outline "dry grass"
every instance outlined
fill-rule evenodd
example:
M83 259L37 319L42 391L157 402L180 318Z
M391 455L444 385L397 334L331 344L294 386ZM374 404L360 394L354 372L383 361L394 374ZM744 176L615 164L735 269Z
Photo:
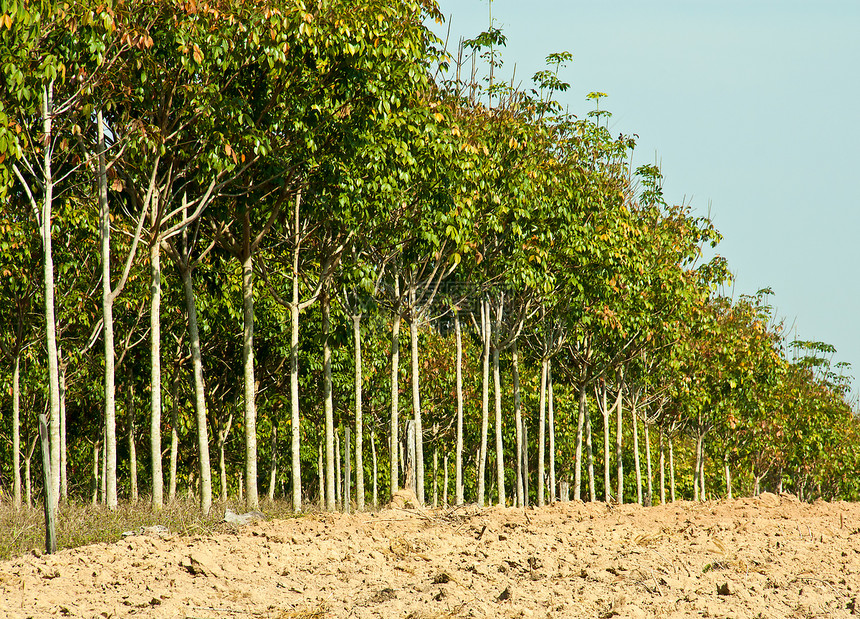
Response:
M116 510L109 510L105 506L86 503L67 502L61 503L57 519L58 549L71 548L102 542L115 542L122 537L123 532L155 525L165 526L170 532L182 535L208 534L229 531L231 526L223 522L224 511L227 506L239 513L245 511L245 506L235 501L214 504L209 515L204 517L196 500L176 500L165 504L161 511L154 512L149 502L121 503ZM0 501L0 561L35 551L42 551L45 547L44 513L41 506L30 508L24 506L16 511L7 501ZM271 502L264 500L261 505L261 510L270 520L293 517L291 505L287 502L278 500Z

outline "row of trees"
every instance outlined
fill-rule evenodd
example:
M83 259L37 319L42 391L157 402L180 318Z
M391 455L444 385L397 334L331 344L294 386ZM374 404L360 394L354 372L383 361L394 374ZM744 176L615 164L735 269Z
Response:
M441 14L430 2L206 2L25 3L8 0L0 11L0 56L4 88L0 106L0 291L8 309L2 318L3 434L9 438L1 469L17 505L29 499L36 412L45 411L51 423L46 496L54 509L60 497L89 496L115 508L121 493L137 499L140 477L156 509L185 482L208 513L213 501L211 447L217 454L221 498L234 491L256 508L261 484L290 498L296 511L315 498L327 509L350 505L353 475L356 507L411 485L419 502L445 500L453 482L452 502L540 504L558 497L653 501L652 432L657 432L660 501L675 497L675 454L690 451L694 474L680 485L699 499L707 496L708 462L719 462L727 496L736 488L787 487L805 496L856 497L858 424L846 399L849 385L823 344L799 342L791 354L763 293L733 301L717 293L730 277L724 259L701 262L702 246L720 241L710 221L663 200L660 171L652 165L632 169L633 138L609 134L597 92L590 113L579 119L554 102L569 53L552 54L527 93L497 79L504 36L494 27L448 54L424 24ZM408 343L408 363L400 364L401 342Z

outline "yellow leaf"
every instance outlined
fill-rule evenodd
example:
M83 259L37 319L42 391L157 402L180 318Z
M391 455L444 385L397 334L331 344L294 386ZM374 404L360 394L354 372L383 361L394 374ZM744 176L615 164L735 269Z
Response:
M441 122L444 120L444 116L441 113L437 112L433 114L433 116L437 122Z
M201 50L200 49L197 44L194 44L193 49L193 57L195 61L199 64L202 63L203 59L203 55Z

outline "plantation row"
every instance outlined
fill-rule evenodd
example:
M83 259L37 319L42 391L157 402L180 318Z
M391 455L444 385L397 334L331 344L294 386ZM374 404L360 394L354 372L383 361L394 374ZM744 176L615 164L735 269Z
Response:
M803 497L856 498L860 489L860 427L847 400L849 381L829 360L833 347L813 342L788 342L767 301L769 291L733 300L719 294L731 276L722 257L704 261L701 249L721 239L709 220L664 200L656 166L632 167L633 137L610 135L600 93L591 94L593 109L580 118L563 110L553 97L568 87L558 75L571 55L552 53L527 92L498 79L503 35L494 27L448 52L424 24L442 16L427 1L221 2L8 3L0 9L0 199L0 292L5 310L0 317L3 445L0 482L16 504L33 499L40 415L50 442L43 486L54 510L60 497L116 503L146 493L156 509L180 491L194 493L207 513L215 496L237 493L257 508L261 490L290 499L296 512L315 500L327 509L385 501L405 485L423 502L527 504L562 498L648 502L787 489Z

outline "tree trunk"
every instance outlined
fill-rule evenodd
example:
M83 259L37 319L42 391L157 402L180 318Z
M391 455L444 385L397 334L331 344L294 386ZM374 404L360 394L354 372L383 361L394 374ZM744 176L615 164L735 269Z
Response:
M50 408L50 435L51 447L50 451L51 511L56 514L60 483L59 465L60 457L60 412L59 363L56 330L54 275L52 251L52 207L53 197L52 148L53 142L52 121L54 112L53 105L53 80L43 89L43 142L46 146L44 150L43 169L44 197L42 219L42 238L44 253L45 310Z
M706 501L706 499L705 470L704 432L701 437L700 448L700 474L699 478L701 483L700 496L702 501Z
M93 467L91 481L91 494L92 496L91 501L92 505L98 505L99 487L99 480L100 450L101 441L96 441L93 445Z
M253 290L253 269L252 252L250 246L250 227L249 214L245 213L244 218L245 251L242 261L243 325L244 406L245 438L245 484L246 504L251 509L259 509L259 500L257 482L256 392L254 372L254 313Z
M551 362L548 362L547 369L548 412L549 454L549 486L550 502L555 503L557 498L556 493L556 456L555 433L554 404L553 384L552 379ZM581 429L582 427L582 416L580 416L579 425L579 456L576 462L576 470L580 472L581 445L582 441Z
M398 409L399 405L399 335L401 318L399 308L395 308L392 326L391 357L391 402L390 425L390 491L392 496L398 491L399 483L398 451L399 447L398 433L399 415ZM395 278L395 296L399 296L399 281Z
M578 415L575 444L574 471L574 487L573 498L577 501L581 500L582 466L583 443L587 403L586 396L586 386L584 382L579 386L578 403Z
M524 495L523 454L524 448L522 408L521 404L520 383L518 360L518 352L517 343L514 341L512 349L513 392L516 433L516 491L517 507L525 507Z
M645 434L646 456L647 486L646 505L650 507L653 503L653 479L652 462L650 442L649 424L643 421Z
M359 313L352 316L355 354L355 458L357 511L365 511L365 496L363 450L363 423L362 400L362 367L360 322L363 314Z
M334 511L343 506L342 463L342 456L340 436L339 431L335 431L333 436L334 440L334 463L335 475L333 491L334 489ZM329 489L327 487L327 499Z
M504 462L504 449L503 440L501 390L499 355L499 349L497 344L493 349L492 355L493 359L493 378L495 413L495 434L497 491L498 505L502 507L506 505L505 477ZM497 325L498 330L501 325Z
M443 495L442 500L443 507L447 508L449 505L449 494L448 490L449 482L449 478L448 453L446 452L443 459L444 475Z
M372 481L372 502L374 509L378 509L379 504L378 499L378 465L376 445L376 438L375 431L371 431L371 443L373 476Z
M608 503L612 501L611 488L610 463L610 422L609 424L610 411L607 400L607 390L605 384L602 389L602 407L601 411L603 419L603 444L604 448L603 453L604 475L604 501Z
M537 486L537 505L540 507L545 504L544 487L545 489L545 455L546 433L546 406L547 380L549 360L545 355L541 360L541 369L539 399L538 451Z
M623 397L622 388L623 380L620 376L619 380L618 393L616 403L617 424L616 441L617 488L617 500L618 504L623 504L624 500L623 493L624 482L623 471Z
M351 445L350 428L348 424L344 427L344 456L343 460L344 464L343 502L343 510L346 514L350 512L351 504Z
M415 426L415 440L416 460L415 465L416 487L416 498L421 506L425 501L425 482L423 448L423 431L420 400L420 382L418 356L418 330L417 319L413 310L409 323L410 333L411 386L412 390L412 403ZM410 295L414 303L414 287Z
M592 427L586 399L587 395L586 390L583 388L581 395L583 399L582 405L585 417L585 438L587 454L587 462L589 485L589 499L592 503L596 501L596 493L594 467L594 460L592 436Z
M417 482L415 473L416 465L416 451L415 447L416 443L415 429L415 424L414 420L407 420L406 426L405 467L405 481L404 485L405 489L410 491L414 496Z
M433 497L432 504L434 508L438 508L438 457L439 453L438 446L438 424L434 424L433 429L434 444L433 445L433 470L432 481Z
M115 356L113 322L113 305L114 297L111 290L110 249L110 220L107 191L107 180L105 159L104 126L101 110L97 115L99 148L98 161L99 170L98 177L98 185L100 217L102 271L102 296L105 367L104 383L105 405L104 417L106 437L105 447L106 469L106 504L111 511L117 507L115 393Z
M673 441L670 436L669 441L669 458L670 480L670 498L673 503L676 501L676 495L675 488L676 490L675 479L675 471L674 458Z
M65 501L68 497L67 456L67 436L66 413L66 366L62 361L62 351L58 347L59 379L60 415L59 421L60 425L60 448L59 452L60 498Z
M477 497L478 506L482 508L485 504L486 482L486 468L488 455L489 377L490 337L490 311L488 299L484 298L481 305L481 334L483 347L482 360L481 415L482 413L481 425L480 448L478 462Z
M227 422L224 427L219 429L218 434L219 466L219 471L221 490L220 497L222 501L226 501L228 497L227 476L226 472L225 453L226 440L232 425L233 414L231 411Z
M297 269L298 251L294 252L292 291L292 302L289 308L291 321L290 374L291 418L291 465L292 501L294 514L301 512L302 506L301 464L300 443L300 422L298 368L299 325L299 286Z
M161 419L162 409L161 386L161 341L160 322L161 288L160 246L157 241L150 246L151 280L151 301L150 324L151 350L151 383L150 448L152 481L152 505L156 511L161 509L163 505L163 478L161 448ZM152 208L154 216L157 206L153 200Z
M728 459L727 453L724 459L724 466L726 485L726 491L727 499L731 500L733 499L732 486L732 481L730 469Z
M328 295L324 292L321 299L322 319L323 359L323 398L325 425L326 466L326 510L335 511L337 499L335 492L336 481L335 476L335 470L336 466L335 457L332 387L331 360L331 348L329 339L330 321L330 305Z
M176 498L177 478L178 442L179 442L178 429L178 408L179 368L177 367L172 390L173 400L171 406L171 433L170 456L169 484L168 499L171 503Z
M38 439L38 435L36 435L32 441L25 457L25 494L27 507L31 509L33 505L32 500L32 479L31 466L32 458Z
M277 477L277 459L278 439L277 422L273 418L272 423L270 450L269 480L267 496L270 502L274 500L275 489Z
M456 346L456 406L457 410L455 462L455 504L459 506L464 503L463 466L463 397L462 374L462 334L458 311L454 309L454 319Z
M318 469L319 491L319 509L324 510L326 506L326 495L325 472L324 454L325 446L324 440L319 442L318 455Z
M196 299L193 288L191 268L183 268L182 275L188 319L188 324L193 367L195 407L199 469L201 484L201 508L204 515L208 515L212 502L212 488L207 415L205 396L205 386L196 308Z
M15 355L13 375L13 401L12 424L12 452L13 474L13 505L16 510L20 510L22 503L22 483L20 465L21 467L20 458L21 453L20 448L20 351Z
M523 471L523 507L529 506L529 470L528 447L528 423L525 417L523 421L522 431L523 435L523 451L521 455Z
M665 465L665 447L664 434L661 429L659 432L659 458L660 480L660 500L662 506L666 503Z
M643 503L642 479L641 470L641 462L639 450L638 433L638 425L635 400L631 407L631 419L633 431L633 449L637 488L637 503L642 506Z
M137 503L138 499L138 485L137 466L136 445L134 433L135 431L135 414L134 391L134 384L132 380L129 381L127 406L128 424L128 437L130 481L130 499L132 503Z

